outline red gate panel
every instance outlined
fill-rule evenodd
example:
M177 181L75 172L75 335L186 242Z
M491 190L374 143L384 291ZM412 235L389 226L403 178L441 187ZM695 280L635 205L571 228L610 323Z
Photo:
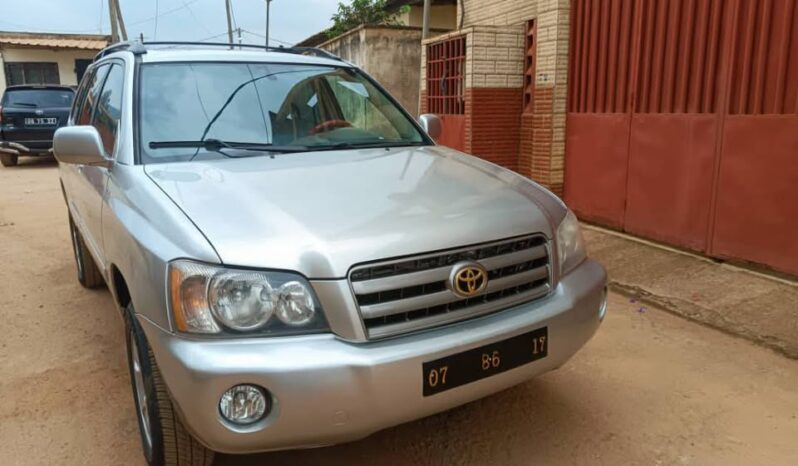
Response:
M591 114L569 113L566 122L567 131L566 138L567 155L565 162L565 198L567 203L581 218L620 228L623 223L626 190L629 126L629 115L621 113L611 114Z
M636 114L632 117L627 201L624 225L626 231L669 243L700 251L705 251L712 188L713 166L717 133L717 119L715 115Z
M730 116L726 118L723 142L723 152L717 198L716 216L712 249L713 255L747 260L766 264L789 273L798 275L798 116Z
M566 151L565 198L582 217L655 239L718 256L754 261L798 275L798 4L798 0L573 0Z
M713 255L758 262L798 276L798 7L796 0L742 0L737 3L736 41L730 83L728 114L725 118L720 158L711 249Z

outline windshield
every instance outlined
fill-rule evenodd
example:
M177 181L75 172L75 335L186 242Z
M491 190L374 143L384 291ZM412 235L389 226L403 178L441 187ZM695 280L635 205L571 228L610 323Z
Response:
M387 96L360 73L354 69L326 66L294 64L232 63L165 63L141 65L140 142L143 162L154 162L257 155L268 153L358 147L371 147L427 144L428 140L419 132L414 124Z
M67 108L71 106L74 95L73 91L66 89L7 89L2 100L2 105L9 107L16 106L36 108L58 107Z

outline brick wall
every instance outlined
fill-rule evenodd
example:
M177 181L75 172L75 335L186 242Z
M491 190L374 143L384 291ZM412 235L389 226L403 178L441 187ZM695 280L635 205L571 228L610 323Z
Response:
M567 85L569 17L570 0L463 0L463 8L458 7L458 20L462 14L464 28L449 35L467 34L465 147L468 152L508 167L539 182L559 195L563 192L565 146L565 120ZM537 21L537 57L535 79L535 101L533 114L522 114L522 93L525 51L526 22L532 19ZM426 60L422 53L422 77ZM427 85L422 80L422 90Z
M458 18L463 15L463 29L425 42L429 43L442 38L465 34L467 43L465 148L468 152L512 169L539 182L560 196L563 192L565 146L565 124L568 69L569 0L464 0L464 8L458 7ZM537 21L537 59L535 71L535 100L533 114L522 114L526 22L532 19ZM424 50L422 54L422 78L426 74ZM422 95L427 83L422 80Z
M488 87L480 88L476 87L466 89L466 152L473 154L497 164L513 170L518 170L518 157L520 134L520 117L522 106L522 88L494 88Z

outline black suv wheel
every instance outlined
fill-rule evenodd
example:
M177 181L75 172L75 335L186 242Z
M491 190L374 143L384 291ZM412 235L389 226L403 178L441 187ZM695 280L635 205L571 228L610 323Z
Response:
M16 166L18 161L18 156L16 155L4 153L0 153L0 164L6 167Z

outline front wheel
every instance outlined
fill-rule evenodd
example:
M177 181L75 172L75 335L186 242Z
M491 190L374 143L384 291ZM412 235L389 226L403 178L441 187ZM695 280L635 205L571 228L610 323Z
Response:
M145 458L150 466L210 466L213 462L214 452L210 450L193 438L182 423L173 405L155 360L154 356L136 319L132 303L126 309L128 361L135 404Z
M8 167L16 166L18 162L18 156L13 154L4 153L0 153L0 162L3 166Z

